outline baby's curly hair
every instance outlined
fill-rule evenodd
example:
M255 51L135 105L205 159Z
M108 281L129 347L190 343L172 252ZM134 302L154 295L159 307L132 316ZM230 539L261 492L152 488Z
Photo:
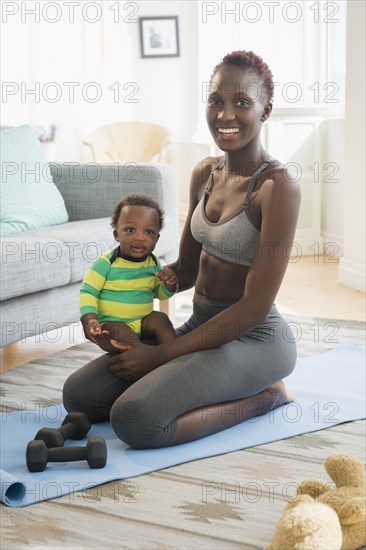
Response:
M116 228L121 211L124 206L144 206L155 209L157 211L159 218L159 229L162 229L164 222L164 212L161 208L157 201L156 201L150 196L146 194L140 193L136 193L134 194L130 194L126 196L116 205L112 214L111 223L112 228Z
M219 69L226 65L233 65L245 69L249 69L255 71L262 81L267 100L269 103L273 103L274 87L273 76L268 64L264 62L262 58L251 51L233 51L223 57L221 61L215 66L211 75L211 80Z

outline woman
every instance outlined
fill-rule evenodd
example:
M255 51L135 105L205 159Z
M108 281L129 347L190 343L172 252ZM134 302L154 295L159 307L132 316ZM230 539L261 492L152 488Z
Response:
M66 409L86 412L92 422L110 420L118 437L134 448L148 448L175 445L206 436L273 409L292 400L281 379L290 374L296 364L296 346L288 326L275 307L274 301L287 267L289 243L293 242L300 204L300 188L279 162L269 157L260 142L261 125L271 115L273 88L272 74L263 60L251 52L234 52L227 55L213 71L207 106L207 123L217 145L224 153L224 157L203 159L193 170L190 191L190 206L181 241L178 261L169 266L176 273L181 291L195 286L192 317L178 331L179 337L173 342L154 346L138 343L129 346L114 342L115 347L123 353L104 355L79 370L65 382L64 401Z

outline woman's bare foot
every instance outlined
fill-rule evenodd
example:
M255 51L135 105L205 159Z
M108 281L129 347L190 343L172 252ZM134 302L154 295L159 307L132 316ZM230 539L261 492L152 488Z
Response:
M182 415L177 418L177 429L174 439L169 445L176 445L197 439L220 431L254 417L263 415L284 404L289 403L294 400L294 396L287 390L282 380L270 386L261 392L249 397L238 400L210 405L190 411Z
M294 401L295 397L288 391L283 381L281 380L267 388L260 393L255 396L258 398L258 404L260 404L261 413L262 415L278 407L289 403Z

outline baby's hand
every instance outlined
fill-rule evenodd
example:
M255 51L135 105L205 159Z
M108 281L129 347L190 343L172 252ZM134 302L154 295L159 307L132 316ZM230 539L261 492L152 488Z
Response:
M102 330L99 323L96 319L92 319L87 322L85 329L88 335L93 339L99 338L100 337L104 335L108 335L110 333L106 330Z
M170 292L176 292L178 284L178 281L175 272L170 269L171 268L163 267L157 274L160 280L166 287Z
M100 333L101 335L101 329L99 323L96 321L90 321L87 326L87 330L88 334L94 337L97 337Z

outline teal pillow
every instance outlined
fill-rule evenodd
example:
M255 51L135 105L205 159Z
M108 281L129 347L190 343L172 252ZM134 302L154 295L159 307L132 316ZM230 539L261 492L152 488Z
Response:
M60 224L68 221L68 215L63 198L53 181L48 164L39 141L31 127L27 125L17 127L4 130L0 132L1 144L1 186L0 231L2 236L7 236L41 227Z

